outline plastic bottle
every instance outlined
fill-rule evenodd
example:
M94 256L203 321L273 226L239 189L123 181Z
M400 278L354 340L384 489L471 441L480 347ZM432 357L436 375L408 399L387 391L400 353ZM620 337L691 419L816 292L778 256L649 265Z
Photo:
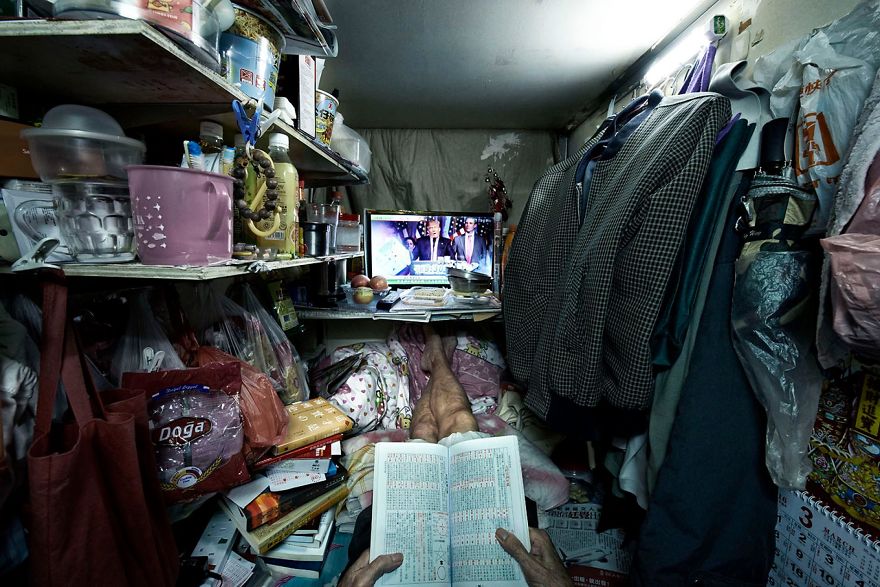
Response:
M272 248L277 252L298 255L298 234L299 236L297 189L299 182L299 176L289 157L289 137L282 133L274 133L269 135L269 155L275 165L275 177L278 181L277 189L278 193L278 211L281 216L281 222L279 228L268 237L257 237L257 245L264 249ZM270 228L274 220L274 215L269 219L258 222L258 228L264 231Z
M299 257L306 257L306 249L304 241L303 225L308 219L307 204L305 200L304 185L304 180L299 180L297 195L298 201L298 212L299 222L298 245Z
M221 154L224 148L223 141L223 127L219 123L209 120L202 120L200 123L199 142L205 161L204 170L219 173L221 172Z
M208 155L221 152L223 148L223 128L221 124L210 120L202 120L200 123L199 138L199 142L204 154Z

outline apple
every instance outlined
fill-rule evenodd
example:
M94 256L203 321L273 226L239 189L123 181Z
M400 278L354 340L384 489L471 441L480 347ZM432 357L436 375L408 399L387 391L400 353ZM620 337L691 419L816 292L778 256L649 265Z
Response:
M379 275L375 275L370 279L369 286L375 291L383 291L388 288L388 284L387 279L383 276Z
M368 287L358 287L353 290L353 299L355 303L362 304L369 304L373 300L374 294L373 290Z
M370 280L367 276L362 274L359 274L354 276L351 280L350 284L353 289L361 287L370 287Z

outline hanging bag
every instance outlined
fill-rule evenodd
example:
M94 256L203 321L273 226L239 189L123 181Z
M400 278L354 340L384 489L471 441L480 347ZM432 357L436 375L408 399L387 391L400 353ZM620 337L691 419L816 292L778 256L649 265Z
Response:
M121 389L99 394L87 389L82 359L66 319L67 290L64 285L51 281L44 284L44 328L41 361L41 373L34 442L28 454L31 518L30 529L31 571L35 586L63 585L68 586L115 585L172 586L179 570L176 549L156 476L156 466L150 438L144 392ZM51 421L60 378L74 418L60 425Z

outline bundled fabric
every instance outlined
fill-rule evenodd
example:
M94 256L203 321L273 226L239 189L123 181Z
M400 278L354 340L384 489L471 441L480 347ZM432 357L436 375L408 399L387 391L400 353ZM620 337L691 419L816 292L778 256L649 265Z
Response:
M585 213L578 228L575 178L581 162L573 159L552 169L554 194L539 180L518 228L508 266L504 308L508 342L508 358L515 376L528 381L526 405L551 423L573 433L589 427L584 410L606 405L621 412L643 411L650 406L653 384L650 338L683 237L692 206L698 195L720 130L730 117L729 101L719 95L698 93L665 98L634 128L625 124L621 129L630 132L625 141L599 155L588 181L584 179ZM510 300L507 295L521 288L525 292ZM596 137L579 154L589 152ZM542 285L548 279L550 290Z
M412 420L412 406L410 402L410 388L404 369L406 362L406 353L399 344L389 340L388 344L377 342L360 343L337 348L331 356L331 362L340 361L350 356L360 354L362 358L357 368L347 379L329 400L355 422L355 429L361 432L377 429L409 428Z
M35 585L92 585L175 586L179 567L174 540L156 477L156 462L151 447L145 396L141 390L122 389L94 394L86 386L81 357L66 319L67 288L49 280L44 287L44 339L41 356L40 396L37 408L35 439L28 456L31 515L29 540L32 580ZM51 416L60 380L75 418L69 424L53 424Z
M486 405L486 409L497 404L495 400L499 393L499 386L501 375L506 365L499 348L489 335L461 330L455 334L456 344L450 359L450 368L456 374L457 378L473 407L477 404ZM394 330L389 336L389 343L396 342L405 350L409 367L406 371L411 391L411 401L418 401L427 385L427 374L420 368L424 346L423 330L420 326L404 324Z
M757 174L747 195L748 233L737 263L732 310L734 346L751 384L768 415L766 456L768 468L775 483L781 487L803 489L810 469L807 453L809 436L817 406L821 379L815 357L811 352L816 297L814 284L818 281L817 254L802 237L810 225L817 203L816 196L785 177Z

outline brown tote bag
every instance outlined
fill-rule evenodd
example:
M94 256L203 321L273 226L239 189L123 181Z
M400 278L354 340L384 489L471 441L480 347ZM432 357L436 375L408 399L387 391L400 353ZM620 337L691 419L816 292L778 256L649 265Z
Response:
M70 328L66 328L67 287L51 280L44 285L41 374L33 444L28 453L30 503L30 546L33 583L39 586L61 585L70 586L118 585L173 586L178 574L178 558L166 510L162 500L149 430L146 400L143 392L122 389L98 394L85 385L91 381ZM52 417L60 378L73 415L73 422L52 425Z

